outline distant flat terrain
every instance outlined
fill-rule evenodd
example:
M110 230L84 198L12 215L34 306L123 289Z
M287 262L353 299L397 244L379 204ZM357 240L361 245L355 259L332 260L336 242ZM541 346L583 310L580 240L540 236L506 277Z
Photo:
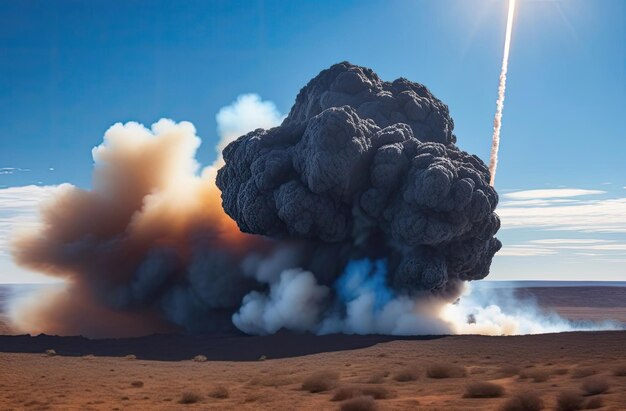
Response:
M523 298L533 297L540 307L553 310L566 318L574 320L592 320L596 321L613 320L626 323L626 287L602 286L586 286L576 287L571 286L567 287L540 287L520 288L516 289L516 294Z

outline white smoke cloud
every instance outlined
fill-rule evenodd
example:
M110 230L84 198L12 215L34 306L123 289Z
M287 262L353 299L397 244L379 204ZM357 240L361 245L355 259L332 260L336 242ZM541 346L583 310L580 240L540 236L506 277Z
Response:
M456 303L446 305L440 314L441 318L448 322L454 334L507 335L535 334L576 331L611 330L621 330L625 327L617 322L605 321L600 322L578 321L573 321L565 319L554 312L540 308L533 299L520 299L514 293L514 289L477 287L472 287L466 282L466 288L463 294Z
M291 269L282 272L278 280L270 285L269 294L265 295L256 291L247 294L244 298L239 312L233 315L233 323L242 331L252 334L272 334L282 328L298 331L315 331L321 312L325 306L324 301L329 293L329 289L323 285L318 285L315 276L310 272L299 269Z
M216 147L218 155L216 162L221 166L222 158L222 150L231 142L240 136L259 128L268 129L279 125L286 116L280 113L275 105L272 101L263 101L259 95L253 93L245 94L239 95L235 101L229 105L221 108L216 115L217 129L220 139Z

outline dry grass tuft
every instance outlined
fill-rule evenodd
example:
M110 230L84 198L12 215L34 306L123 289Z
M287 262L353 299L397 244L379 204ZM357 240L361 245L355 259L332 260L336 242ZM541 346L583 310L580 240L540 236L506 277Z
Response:
M409 366L397 372L393 377L394 380L398 382L405 382L414 381L419 378L419 368L414 365L413 366Z
M519 374L521 369L517 366L509 365L504 365L499 368L497 373L500 378L506 378L514 376Z
M218 385L213 388L209 393L209 397L217 399L224 399L229 398L229 390L225 387L221 385Z
M619 377L626 377L626 364L620 364L613 369L613 375Z
M145 384L141 381L132 381L131 384L132 387L138 388L142 388L144 385Z
M504 388L498 384L487 382L472 382L466 386L464 398L494 398L502 396L504 392Z
M360 396L362 397L353 398L346 401L341 404L340 409L342 411L375 411L379 409L373 398L368 396Z
M389 376L389 371L380 371L371 375L367 381L367 383L374 384L379 384L383 382L385 378Z
M585 404L585 409L597 409L603 407L603 401L602 397L594 397L588 399Z
M124 358L128 360L135 360L137 359L136 355L132 354L129 354L124 357Z
M582 397L578 393L571 391L566 391L559 394L557 400L556 411L576 411L580 410L584 408L584 401Z
M45 355L48 356L56 356L57 354L55 350L53 349L46 349L45 351Z
M426 373L427 377L435 379L452 378L461 378L466 376L466 369L463 367L451 364L434 364L429 366L428 367Z
M501 411L541 411L544 407L544 403L542 399L535 393L531 391L526 392L518 393L506 401L501 408Z
M196 355L192 360L195 362L205 362L209 359L204 355Z
M184 404L193 404L198 402L201 401L202 397L197 393L191 391L187 391L182 394L180 399L177 403Z
M339 379L339 376L337 372L330 370L324 370L312 374L303 381L302 385L302 389L308 391L312 393L316 393L320 392L327 391L336 387Z
M363 396L367 396L371 397L376 400L393 398L393 394L389 390L384 387L380 387L376 386L375 387L367 386L359 387L361 386L347 386L345 387L340 387L335 393L331 400L332 401L343 401L345 400Z
M523 379L530 378L533 382L538 383L545 382L549 379L550 375L549 371L540 369L533 369L529 370L525 370L520 373L519 378Z
M597 373L595 369L587 367L578 367L573 370L571 374L572 378L585 378L593 375Z
M595 378L590 378L584 381L581 385L581 389L584 391L585 395L589 396L596 395L604 393L609 390L609 385L607 380L603 378L597 377L593 377Z

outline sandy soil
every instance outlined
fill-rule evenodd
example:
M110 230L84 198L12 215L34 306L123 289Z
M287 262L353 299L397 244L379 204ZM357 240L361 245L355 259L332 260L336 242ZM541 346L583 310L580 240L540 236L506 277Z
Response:
M582 399L601 398L605 410L622 410L626 403L626 376L614 376L614 369L620 365L626 369L626 332L573 333L512 337L455 336L423 341L393 341L358 350L342 351L283 359L248 362L147 361L124 358L47 356L43 354L0 354L0 409L116 410L127 409L154 410L195 409L228 410L337 410L348 401L332 401L333 396L349 387L374 391L375 395L389 398L373 401L379 410L401 410L408 409L429 410L498 409L512 396L522 391L533 390L542 398L547 409L554 409L558 394L569 390L582 394L585 381L603 380L609 387L605 393ZM463 398L468 383L488 381L504 387L504 392L500 398ZM427 367L438 364L454 372L454 367L460 367L466 372L466 376L436 379L427 377ZM328 389L314 394L302 389L302 382L319 371L330 371L329 375L321 375L320 383L328 383ZM200 398L193 404L178 403L186 392L197 394ZM228 398L214 398L217 387L223 387L221 394ZM594 372L591 376L581 377L582 371ZM410 381L396 381L404 376Z
M302 336L193 339L169 335L147 340L97 341L85 346L79 338L56 345L55 337L0 337L0 351L37 353L0 353L0 410L296 410L349 410L350 400L334 401L334 397L358 396L364 393L380 398L365 405L372 408L350 408L354 410L499 410L517 394L531 391L541 398L545 409L556 409L558 395L571 391L584 407L600 400L603 410L626 410L626 376L615 375L618 368L626 375L626 331L615 332L575 333L511 337L454 336L434 339L386 341L386 337L322 338ZM535 298L542 307L552 309L571 319L614 320L626 322L626 288L591 287L521 289L518 293ZM464 398L468 386L475 382L490 382L503 388L503 394L494 398ZM191 357L202 352L210 358L258 359L260 352L268 354L268 360L242 361L191 361ZM429 378L428 368L439 365L451 378ZM601 394L585 396L585 384L607 389ZM150 361L122 357L134 353L140 358L185 359L181 361ZM312 393L302 387L310 379L321 392ZM56 347L59 355L44 355L43 350ZM11 332L4 321L0 321L0 334ZM190 404L180 403L186 393Z

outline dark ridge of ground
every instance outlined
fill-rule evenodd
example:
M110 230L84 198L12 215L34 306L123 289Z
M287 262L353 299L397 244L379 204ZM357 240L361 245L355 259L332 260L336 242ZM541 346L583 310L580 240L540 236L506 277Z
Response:
M129 338L91 339L80 336L54 336L42 334L37 336L21 335L13 336L0 334L0 352L13 353L42 353L48 349L54 349L58 355L69 356L95 355L100 356L119 356L134 355L139 359L169 361L188 360L199 354L206 356L208 360L223 361L255 361L263 356L272 359L293 357L328 352L365 348L380 343L398 340L429 340L444 337L440 336L410 336L356 335L336 334L319 336L286 332L281 332L273 335L263 336L233 335L217 335L195 336L172 334L159 334L141 337Z

